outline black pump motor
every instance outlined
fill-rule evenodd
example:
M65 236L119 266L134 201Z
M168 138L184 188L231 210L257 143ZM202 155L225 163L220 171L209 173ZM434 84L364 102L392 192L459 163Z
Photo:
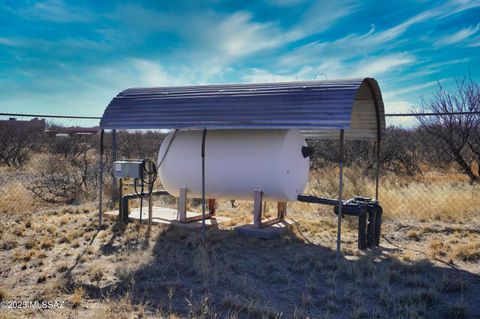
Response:
M355 196L355 197L344 202L342 208L342 215L347 215L358 216L359 220L358 231L358 248L362 250L368 248L379 246L380 242L382 217L383 210L377 201L370 198ZM334 211L338 216L338 206L334 206Z

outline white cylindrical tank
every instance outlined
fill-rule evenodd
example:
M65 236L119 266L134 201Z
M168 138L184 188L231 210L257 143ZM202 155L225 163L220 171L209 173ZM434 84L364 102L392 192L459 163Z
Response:
M310 162L309 157L302 156L302 147L306 145L303 135L298 130L208 130L206 135L205 150L205 189L207 198L226 199L253 200L254 191L258 189L263 191L264 199L278 201L294 201L304 189L308 181ZM163 157L163 162L159 167L159 176L164 187L172 195L178 197L180 188L186 188L188 197L200 198L202 193L201 158L202 130L181 130L176 133L172 132L167 135L159 150L158 165ZM170 147L165 156L169 143Z

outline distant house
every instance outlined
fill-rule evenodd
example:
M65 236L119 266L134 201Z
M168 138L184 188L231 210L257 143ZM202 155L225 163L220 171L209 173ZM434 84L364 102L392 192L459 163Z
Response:
M80 135L94 135L98 133L100 129L98 128L100 127L70 127L52 126L46 130L47 135L52 137L59 136L57 137L62 137Z
M7 120L0 120L0 129L12 129L19 130L17 129L28 131L32 133L37 133L42 134L45 132L46 124L45 119L41 119L35 118L31 120L18 120L15 118L10 118Z

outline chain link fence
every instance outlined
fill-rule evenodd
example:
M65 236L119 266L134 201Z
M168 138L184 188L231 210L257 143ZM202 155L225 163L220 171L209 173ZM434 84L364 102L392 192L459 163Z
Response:
M446 220L466 219L475 214L480 214L480 113L420 116L412 115L388 116L386 134L381 144L379 201L384 208L386 218L395 218L423 220L437 219ZM4 114L0 118L0 211L20 212L58 205L81 203L93 203L97 200L99 180L99 151L98 117L49 117L38 115ZM374 143L365 141L345 141L344 198L350 198L356 195L370 197L375 196L375 181L374 177L376 160ZM338 194L338 141L311 140L307 142L316 149L311 158L312 168L306 194L336 198ZM117 158L154 158L165 133L161 131L146 131L142 132L118 131L117 136ZM107 132L105 136L105 195L114 192L112 173L112 135ZM291 205L290 211L312 210L331 213L331 208L298 203Z

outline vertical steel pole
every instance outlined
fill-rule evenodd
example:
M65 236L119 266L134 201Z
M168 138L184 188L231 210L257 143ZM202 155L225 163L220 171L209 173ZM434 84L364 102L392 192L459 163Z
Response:
M149 232L151 230L153 214L153 200L151 192L148 198L148 220L148 228Z
M378 138L376 144L376 148L375 171L375 200L377 200L378 202L379 190L379 168L380 146L380 138Z
M202 242L206 241L205 240L205 217L206 205L205 184L205 143L207 130L205 129L203 130L202 143L201 149L202 165Z
M104 141L104 130L101 130L100 137L100 157L99 188L99 228L100 230L102 226L103 204L103 169L104 169L103 165Z
M337 230L337 244L336 248L337 252L337 256L340 256L341 236L341 226L343 199L343 181L344 149L344 132L343 128L340 132L340 136L339 157L339 184L338 203Z
M112 184L111 203L110 207L113 208L115 205L115 203L118 199L117 181L114 175L113 170L111 173ZM117 159L117 148L116 131L114 128L112 131L112 163L116 161Z

